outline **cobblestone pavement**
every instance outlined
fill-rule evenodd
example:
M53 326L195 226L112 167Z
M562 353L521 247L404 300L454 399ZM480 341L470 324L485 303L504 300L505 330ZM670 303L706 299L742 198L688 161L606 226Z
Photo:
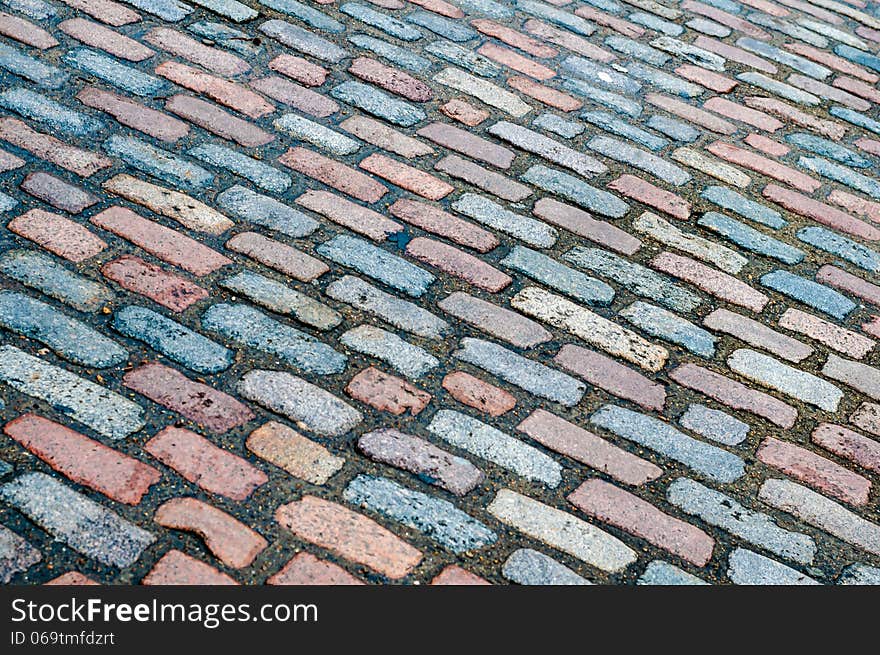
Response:
M826 0L353 0L0 0L0 583L813 584L880 583L880 353L880 173L880 4Z

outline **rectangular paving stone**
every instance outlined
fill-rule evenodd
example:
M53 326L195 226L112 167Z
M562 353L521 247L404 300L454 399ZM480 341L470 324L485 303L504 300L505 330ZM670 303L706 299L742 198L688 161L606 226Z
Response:
M484 477L483 473L467 460L450 454L419 437L388 428L382 428L362 435L358 441L358 449L374 460L407 470L428 483L439 487L459 496L465 495L480 483Z
M421 297L435 280L434 276L420 268L380 248L376 247L361 239L344 235L338 235L318 246L316 250L319 254L335 262L352 268L389 286L416 298Z
M234 54L212 47L175 30L162 27L152 29L143 37L145 41L171 54L188 60L201 66L206 69L223 76L232 77L249 72L252 66Z
M778 212L763 205L747 198L736 192L725 187L715 186L710 186L705 188L701 194L702 197L719 206L750 220L763 224L775 229L783 227L786 223Z
M434 122L418 130L417 134L432 141L437 144L468 156L479 161L485 162L502 169L508 169L513 161L516 154L508 149L483 139L466 131L445 123Z
M636 301L622 309L618 314L629 322L648 334L682 346L689 351L697 355L707 358L714 357L716 338L705 330L669 311L641 301Z
M339 127L367 142L409 159L433 153L433 149L420 141L395 130L380 122L364 116L353 116L340 123Z
M16 217L6 225L9 230L35 243L49 251L72 262L78 263L95 256L108 246L105 242L80 224L58 215L39 209L33 209Z
M409 574L422 559L422 553L372 520L338 504L306 494L302 499L280 506L274 516L281 526L289 530L299 538L335 552L344 558L364 565L392 579L400 579Z
M285 204L273 198L259 194L241 185L234 185L216 196L217 204L231 214L239 218L295 238L306 237L318 228L319 223L313 219Z
M738 548L730 554L727 576L734 584L747 585L760 585L764 586L775 585L793 586L798 585L815 585L820 583L792 568L777 561L746 549Z
M690 215L690 204L678 195L662 189L634 175L624 174L608 184L608 188L618 192L627 197L660 210L680 220L686 220Z
M145 364L125 374L123 381L124 385L161 405L186 417L198 425L218 434L222 434L251 420L254 415L247 407L234 398L205 384L191 380L177 370L155 362Z
M495 294L512 283L512 278L480 259L445 243L422 237L418 237L407 242L406 247L407 254L452 276L457 277L479 288Z
M335 155L341 156L356 153L360 148L360 144L356 141L318 123L292 113L288 113L282 116L274 122L275 128L301 141L306 141Z
M128 290L146 297L176 312L181 312L194 303L209 296L206 290L185 279L132 255L124 255L101 266L101 274Z
M627 232L605 221L595 219L588 213L582 210L557 201L551 198L543 197L536 202L533 209L534 214L548 222L625 255L631 255L639 249L641 243L638 239Z
M541 483L550 488L555 488L560 484L562 467L556 461L533 447L478 420L455 411L445 409L437 411L427 428L429 432L455 446L493 463L531 481Z
M324 292L332 299L350 304L359 309L377 315L390 324L413 334L430 339L440 339L451 331L449 324L430 312L414 304L382 291L361 279L353 276L345 276L330 284Z
M423 391L403 380L371 366L363 370L351 379L345 389L346 393L353 398L378 410L399 416L408 411L413 416L418 415L431 402L431 395Z
M449 314L519 348L528 349L552 339L552 334L536 323L515 312L503 308L489 302L462 292L454 292L437 303L438 307Z
M859 516L835 502L799 484L787 480L769 479L762 484L758 494L760 500L777 509L794 515L801 520L859 548L875 555L880 554L880 526Z
M275 106L260 96L240 84L203 72L189 66L172 61L167 61L156 67L155 72L168 80L197 93L204 95L217 102L254 119L275 112Z
M396 68L387 66L373 59L366 57L358 57L349 66L349 72L360 79L383 88L414 102L425 102L434 98L434 93L428 85Z
M52 37L50 33L34 24L24 19L2 11L0 14L0 33L6 36L36 48L44 50L58 45L58 41Z
M273 421L269 421L250 433L246 441L247 449L260 458L284 470L293 476L317 485L323 485L343 467L345 459L332 454L323 446L305 437L286 425Z
M488 105L501 110L516 118L522 117L531 111L531 107L518 96L503 89L485 80L475 77L456 68L446 68L432 77L434 81L476 98Z
M152 485L160 480L161 474L154 468L134 458L117 451L62 425L32 413L27 413L4 425L5 434L72 481L95 490L118 502L136 506Z
M586 209L611 218L619 218L625 215L629 209L629 205L610 193L589 185L572 176L541 165L536 165L531 167L522 175L521 179L549 193L555 194Z
M255 489L269 480L267 475L240 457L215 445L207 439L191 431L175 427L166 427L144 445L144 449L159 461L175 470L183 477L208 492L239 501L247 499Z
M92 217L92 223L131 242L164 261L178 266L198 276L204 276L224 266L233 263L229 259L212 249L176 231L144 218L124 207L112 207Z
M126 336L143 342L166 357L194 371L207 374L217 373L226 369L233 363L233 352L225 347L173 320L148 308L133 305L129 305L115 312L112 325L117 331Z
M764 463L830 496L856 506L867 504L871 485L869 480L825 458L795 444L770 437L766 437L755 454L757 458Z
M142 205L154 212L171 218L187 228L218 235L232 227L234 223L224 215L205 204L181 192L165 188L127 174L119 174L102 184L105 189L138 204Z
M484 548L497 541L497 535L482 523L457 508L447 500L430 496L403 486L387 478L361 474L349 483L342 495L347 501L378 513L424 534L429 538L454 553L464 553Z
M816 281L844 291L875 305L880 303L880 287L832 265L824 265L817 271Z
M142 72L134 67L120 62L99 52L89 48L80 47L69 50L62 58L65 63L114 87L134 95L145 97L154 97L166 91L169 85L167 81Z
M225 586L238 584L233 578L214 567L176 549L172 549L167 552L151 569L147 575L141 580L141 584L149 586L170 585L208 585Z
M587 342L615 356L620 357L649 371L658 371L663 367L668 357L668 351L664 348L651 343L629 330L585 308L537 287L526 287L511 299L511 305L516 309L556 327L566 330Z
M302 174L317 180L364 202L371 203L377 202L388 190L385 186L370 177L356 171L345 165L302 147L294 147L281 156L278 161L288 167Z
M0 43L0 67L8 72L26 79L35 84L50 89L55 89L64 86L70 75L64 71L25 54L18 49L4 43Z
M64 303L82 312L95 313L113 301L113 295L107 287L71 271L50 257L39 252L31 250L10 250L0 255L0 270L3 274Z
M715 544L714 539L697 527L666 514L650 503L611 484L598 479L589 479L567 496L568 501L587 514L647 541L697 566L704 566L712 556Z
M125 160L127 164L147 174L174 185L193 191L208 187L214 182L214 176L205 169L139 139L114 135L104 142L103 147L108 154Z
M745 189L750 185L751 181L750 177L735 167L722 163L718 158L711 156L706 156L696 150L686 147L681 147L671 153L671 158L676 161L730 185Z
M866 364L842 358L830 352L821 373L831 379L839 381L876 399L880 399L880 370Z
M707 315L703 320L703 324L711 330L733 336L752 346L765 349L782 358L792 362L797 363L812 355L813 349L799 341L776 331L755 320L734 312L721 308Z
M545 248L551 247L556 241L557 233L555 229L538 220L518 214L506 209L499 204L479 194L464 193L450 205L452 209L469 217L488 227L505 233L536 247Z
M643 107L639 102L622 95L596 86L579 79L567 78L562 78L560 84L565 90L584 100L595 103L636 120L642 113Z
M568 406L573 406L579 402L585 391L585 385L565 374L532 360L528 359L494 343L478 339L464 338L461 342L461 348L453 353L454 358L470 363L504 380L540 397Z
M880 268L880 253L862 244L821 227L811 226L799 229L795 236L803 242L852 263L861 268L870 272L877 272Z
M563 72L592 84L597 84L618 93L630 96L636 96L642 87L641 83L624 74L604 65L598 64L586 58L575 56L567 56L560 64L560 68Z
M841 139L846 131L845 127L837 121L819 118L813 114L805 112L776 98L767 98L759 96L748 96L743 99L748 106L762 110L794 124L811 130L833 139Z
M583 104L580 100L566 93L557 90L548 86L538 83L529 78L520 76L512 76L507 79L508 86L548 106L567 112L575 111L581 108Z
M600 305L609 304L614 296L614 290L609 285L574 270L539 252L520 246L514 246L501 262L501 263L580 301Z
M278 76L269 76L250 81L250 86L261 93L275 100L295 108L303 113L322 118L330 116L338 112L340 108L336 102L324 95L315 92L296 83Z
M679 422L685 428L719 443L730 446L734 446L743 442L749 434L750 425L722 411L710 408L700 404L690 404L684 414L680 417Z
M426 172L410 166L379 153L373 153L359 162L359 167L373 174L415 194L430 200L440 200L454 191L454 187L446 182Z
M11 345L0 346L0 380L20 392L52 405L55 410L89 427L98 433L110 439L122 439L144 427L143 409L136 403L108 389L26 353Z
M563 255L564 259L575 265L607 278L622 285L634 293L654 300L675 311L690 312L701 304L699 297L676 284L666 277L641 265L600 249L577 246Z
M434 206L402 198L387 208L390 214L408 223L431 233L445 237L454 242L476 250L481 253L490 251L498 245L498 238L492 233Z
M261 370L252 370L243 376L238 385L238 389L242 396L259 404L296 422L301 422L307 429L324 436L338 436L349 431L362 421L363 417L361 413L329 392L298 377L284 372Z
M840 457L848 460L867 470L875 472L880 471L880 443L857 432L842 426L826 423L820 423L812 433L811 441L816 444Z
M166 142L173 142L187 135L189 131L188 125L159 111L146 107L126 97L92 86L86 86L76 96L77 100L89 107L108 113L119 123L132 128Z
M302 57L286 54L281 54L272 59L268 64L269 68L278 72L299 82L304 85L311 87L323 85L328 74L328 70L321 66L310 62Z
M717 116L674 98L655 93L649 93L646 97L647 102L667 112L677 116L693 124L716 133L724 135L733 135L736 131L736 127L729 122L722 119Z
M37 171L27 175L20 185L22 190L56 208L72 214L76 214L97 203L98 198L83 190L49 174Z
M780 316L779 326L810 337L837 351L860 360L871 351L876 343L872 340L862 335L833 324L811 314L790 307Z
M309 190L296 198L296 203L358 233L366 236L376 241L384 241L391 235L403 231L403 226L379 213L364 207L330 192L314 190Z
M659 216L650 212L645 212L633 221L633 228L637 231L648 235L667 246L669 246L712 264L732 275L739 273L748 263L747 258L732 250L713 241L680 229ZM711 211L703 216L711 214Z
M617 538L589 523L570 514L508 489L501 489L488 507L488 511L499 520L552 547L578 558L590 565L608 572L621 571L636 561L636 553Z
M761 284L842 321L856 306L855 303L848 298L830 288L780 269L763 275L760 279Z
M447 40L437 40L425 45L424 52L433 55L438 58L482 77L497 77L502 71L501 67L486 57L480 54L473 49L464 47Z
M274 355L294 368L322 375L328 375L344 371L347 358L325 343L297 329L275 320L257 309L245 304L218 303L213 305L202 315L201 322L203 328L221 335L228 340Z
M358 82L348 81L338 85L330 91L330 95L337 100L357 107L365 112L399 126L406 127L414 126L426 118L424 110L408 102L400 100L371 86Z
M701 579L682 570L675 566L661 560L654 560L649 563L644 572L635 583L641 585L659 585L663 586L704 585L710 584ZM695 20L690 23L696 22L696 18Z
M728 483L739 479L744 473L744 463L741 458L729 452L686 435L670 425L659 419L614 405L605 405L590 417L590 422L687 466L703 476L714 481Z
M325 39L297 25L280 20L274 19L263 22L258 29L268 36L297 51L330 63L337 63L349 55L345 50Z
M380 359L408 377L418 378L439 365L439 361L422 348L409 343L392 333L377 327L369 325L360 325L347 331L340 336L340 342L358 352Z
M499 416L511 410L516 404L516 398L509 393L464 371L455 371L443 377L442 386L454 399L461 403L493 416Z
M537 409L518 425L517 429L543 445L553 450L604 473L626 484L637 486L644 484L661 476L663 471L655 465L612 444L602 438L542 409Z
M668 252L664 252L652 258L650 263L652 267L695 285L699 288L727 302L745 307L757 313L762 311L769 299L763 294L738 279L704 265L691 259Z
M793 265L801 262L805 256L803 251L782 241L778 240L742 223L717 212L707 212L697 222L697 224L721 235L743 248L752 252L776 259L786 264Z
M327 272L329 268L324 262L304 253L297 249L254 232L242 232L226 242L226 247L233 251L241 253L269 267L277 270L300 281L312 281Z
M410 48L401 47L387 41L364 34L355 34L348 37L349 41L358 47L369 51L380 57L385 58L400 67L416 73L422 73L432 68L432 62L427 58L417 54Z
M125 568L135 563L156 538L153 534L133 524L106 508L44 473L32 472L20 476L0 487L0 496L59 541L76 551L106 566Z
M593 584L587 580L549 556L534 550L525 548L520 548L513 552L504 563L501 574L508 580L520 585L545 586L563 586L588 585Z
M209 102L189 96L178 94L166 100L165 109L189 122L217 135L225 139L233 141L244 147L253 148L265 145L275 139L273 135L268 133L245 120L233 116L224 110Z
M690 180L691 176L687 172L663 159L619 140L603 136L595 136L587 143L587 147L607 157L642 170L674 186L681 186Z
M328 330L341 323L342 317L338 312L309 296L278 281L249 271L243 271L221 281L220 286L244 297L276 313L292 315L299 321L321 330Z
M521 149L544 158L551 162L574 171L584 177L589 178L607 171L607 167L598 160L524 127L505 121L500 121L489 127L488 132L496 137Z
M692 364L682 364L669 373L670 378L681 385L702 393L735 410L748 411L769 421L785 429L791 428L797 419L797 409L775 398L708 369Z
M647 409L661 411L665 405L666 393L663 385L654 382L632 369L596 352L566 343L553 360L563 368L592 384L616 396L630 400Z
M717 526L737 536L751 544L767 550L781 557L803 564L811 564L817 550L814 540L806 535L781 528L769 515L748 509L731 497L687 478L678 478L669 485L666 496L669 502L686 512L699 518L711 525Z

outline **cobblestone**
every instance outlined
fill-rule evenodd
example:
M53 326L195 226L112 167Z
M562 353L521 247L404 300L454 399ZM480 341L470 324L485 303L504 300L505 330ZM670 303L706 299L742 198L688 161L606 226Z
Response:
M529 0L192 0L0 0L0 406L5 434L0 449L0 580L5 584L775 584L876 582L880 553L876 492L880 467L880 279L880 119L880 19L865 1Z

